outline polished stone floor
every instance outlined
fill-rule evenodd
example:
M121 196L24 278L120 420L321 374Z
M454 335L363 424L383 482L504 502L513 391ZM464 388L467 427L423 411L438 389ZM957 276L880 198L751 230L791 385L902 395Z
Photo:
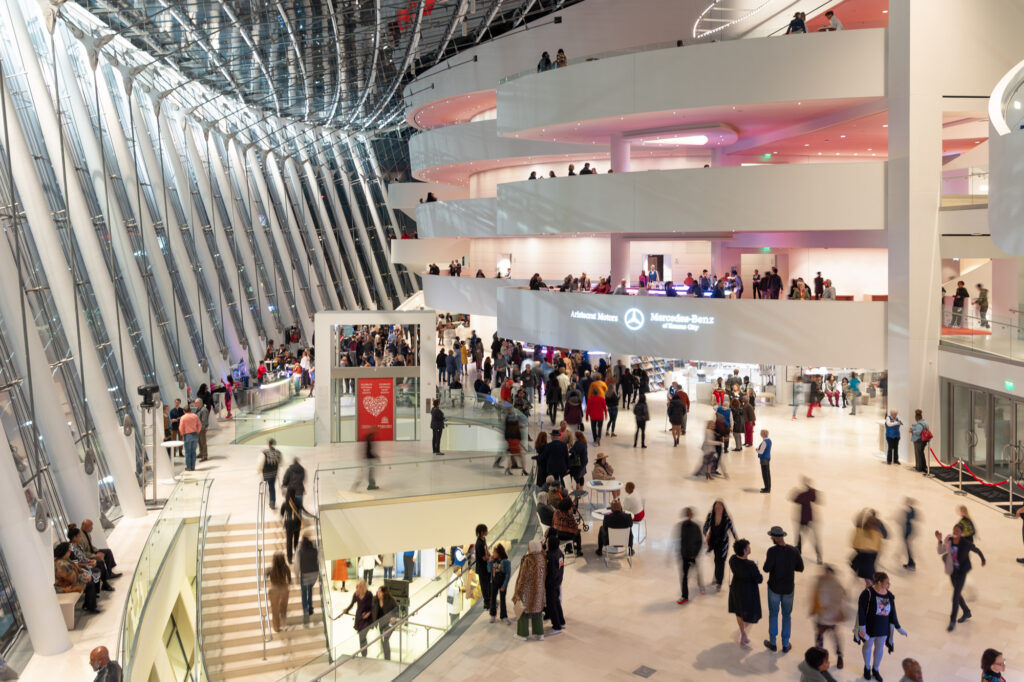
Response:
M619 439L606 438L599 450L606 452L620 480L633 480L645 497L650 536L629 568L624 562L607 568L596 554L596 529L584 537L584 558L567 567L562 591L568 631L544 641L520 642L509 629L480 618L420 678L435 680L534 680L552 676L576 679L637 679L632 673L642 665L657 670L653 678L685 681L738 679L795 680L803 652L812 645L811 590L819 569L805 544L806 570L797 576L791 653L771 653L761 644L767 635L767 608L764 583L761 589L765 618L752 628L750 649L739 646L736 620L727 611L727 592L696 594L691 581L691 603L680 607L675 537L682 507L693 506L701 523L716 498L724 499L741 537L751 540L754 559L763 564L770 525L782 525L793 536L795 506L790 500L803 475L809 476L821 493L817 509L825 562L832 564L846 587L851 611L863 585L848 567L854 516L866 506L876 508L891 534L880 555L879 568L889 572L900 619L909 636L897 637L895 653L885 657L879 670L886 680L898 681L902 657L915 657L924 667L924 680L978 680L982 650L990 646L1008 653L1007 680L1020 677L1013 643L1022 632L1024 567L1014 560L1022 555L1020 521L1008 519L975 499L957 497L945 486L906 467L887 466L879 448L880 407L875 405L852 417L844 410L826 407L817 418L791 420L791 407L760 408L757 429L769 428L774 445L772 494L760 494L760 471L752 448L727 455L729 478L708 482L691 476L700 456L701 420L710 417L711 406L695 406L685 442L675 449L664 429L663 400L654 399L651 406L652 419L647 450L632 448L633 417L620 418ZM955 507L966 503L979 528L977 543L987 556L987 567L976 561L964 592L974 618L947 634L952 589L936 552L935 529L948 533L957 518ZM907 495L917 499L919 522L912 546L918 568L912 574L901 567L907 560L900 536L900 504ZM863 662L848 620L841 628L846 669L831 672L841 682L861 679ZM711 582L713 563L706 554L700 567L703 579Z

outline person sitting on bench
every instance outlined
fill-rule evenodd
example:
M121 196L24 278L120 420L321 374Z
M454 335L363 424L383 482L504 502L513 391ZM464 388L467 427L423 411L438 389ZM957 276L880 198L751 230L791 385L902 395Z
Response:
M108 578L117 578L122 575L114 570L117 564L112 551L108 548L98 548L94 546L91 536L94 526L92 519L86 519L82 521L80 528L85 537L83 548L87 554L97 554L102 553L108 574Z
M97 602L98 587L88 572L79 569L71 559L71 542L61 542L54 549L55 579L54 586L58 593L84 592L84 610L93 613L98 613Z

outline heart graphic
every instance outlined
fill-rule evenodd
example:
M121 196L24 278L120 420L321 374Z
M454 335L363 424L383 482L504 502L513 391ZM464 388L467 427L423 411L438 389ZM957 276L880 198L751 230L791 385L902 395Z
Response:
M383 396L367 396L362 398L362 404L365 410L375 417L380 415L388 405L388 399Z

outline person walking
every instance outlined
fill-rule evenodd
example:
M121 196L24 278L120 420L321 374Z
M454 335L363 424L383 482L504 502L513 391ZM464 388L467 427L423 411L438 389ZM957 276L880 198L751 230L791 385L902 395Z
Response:
M297 546L303 523L302 514L312 517L313 515L305 509L301 502L297 497L293 489L287 488L281 507L281 514L286 537L287 562L291 565L294 550Z
M848 384L850 392L850 397L849 401L851 408L850 415L856 415L856 407L861 395L860 387L861 381L857 376L855 372L851 372L851 375Z
M615 427L617 419L620 399L618 394L614 388L606 393L604 397L608 415L608 420L605 433L611 437L617 437L615 431Z
M621 377L619 384L624 408L629 409L632 403L636 384L636 380L630 369L627 367L622 370Z
M756 414L752 399L746 395L742 395L740 400L743 411L744 439L744 447L753 447L753 439L754 427L756 423Z
M309 533L304 533L301 538L297 552L297 556L304 626L308 624L313 613L313 588L317 582L320 574L319 565L319 553L311 538Z
M856 575L865 581L865 587L870 587L875 573L875 564L883 542L888 536L887 530L878 517L875 509L864 509L857 519L853 541L853 547L855 554L850 564Z
M378 555L371 554L361 556L358 561L359 568L362 579L366 581L368 586L372 586L374 570L380 562Z
M951 534L944 539L939 531L935 530L935 536L938 542L937 550L943 561L946 572L950 577L953 588L952 605L950 620L947 631L953 631L957 623L962 623L971 618L972 613L963 597L963 591L967 575L972 568L970 557L971 552L977 553L981 560L982 567L986 565L985 557L981 551L972 541L968 541L964 536L962 527L958 524L953 529ZM957 615L962 609L962 614L958 620Z
M743 438L745 434L745 413L738 398L733 398L730 403L730 409L734 442L733 452L737 452L742 451L743 442Z
M899 464L899 452L900 430L904 423L898 417L898 411L893 409L885 419L885 436L887 444L887 449L886 454L887 464Z
M290 572L283 552L277 551L273 555L271 568L267 572L268 585L267 592L272 628L274 632L280 633L287 624L287 610L291 578Z
M844 663L841 647L841 639L836 628L845 618L846 592L831 566L825 565L814 587L810 613L814 620L815 626L815 645L824 649L824 634L830 631L834 640L837 658L837 669L843 669Z
M904 569L912 571L916 570L916 565L913 558L911 548L911 539L914 532L914 527L916 516L915 502L912 498L908 497L904 500L903 519L903 536L904 544L907 555L907 561L903 566Z
M367 637L369 629L373 621L373 598L366 585L365 581L359 579L349 605L341 614L346 616L354 605L356 609L353 624L353 628L357 631L359 642L361 648L359 653L364 659L367 655Z
M551 635L562 634L565 622L561 601L561 588L564 572L564 555L559 546L557 530L549 527L545 540L546 573L545 578L545 609L547 618L551 623Z
M907 632L900 626L895 605L895 596L889 591L890 581L887 573L879 572L874 575L872 585L865 588L858 599L858 616L857 620L859 637L863 641L864 679L873 679L877 682L883 682L879 667L893 628L903 636L907 636Z
M547 564L542 553L541 544L538 540L531 540L528 545L528 553L521 559L512 604L521 605L522 611L517 624L517 636L523 641L528 641L531 626L532 631L542 642L544 638L543 629L543 612L545 601L545 585Z
M701 529L693 520L694 512L692 507L686 507L683 511L683 520L680 524L679 531L680 570L681 578L681 595L677 602L680 606L689 602L688 578L691 567L695 568L698 590L704 595L705 589L701 581L698 559L703 544Z
M731 533L735 542L738 538L731 519L722 500L718 499L713 504L712 510L708 514L703 527L704 540L707 546L707 552L713 554L714 564L714 579L716 586L716 591L721 591L724 578L724 572L729 546L729 534Z
M187 404L184 409L184 413L179 420L178 428L184 441L186 471L195 471L199 433L202 429L202 425L198 416L191 412L190 408Z
M678 446L682 433L683 420L686 414L686 408L684 404L680 393L676 391L667 402L667 415L671 428L673 439L673 447Z
M604 422L605 418L609 415L605 395L599 392L591 391L591 395L587 398L586 405L586 414L591 423L591 430L593 439L595 446L600 445Z
M1005 682L1005 678L1003 677L1006 667L1005 659L1003 653L995 649L989 648L983 652L981 660L982 675L981 682Z
M558 409L562 402L562 390L561 385L558 379L559 374L556 372L552 372L547 381L545 387L545 394L548 407L548 415L553 426L557 419Z
M500 619L502 623L508 623L506 599L506 593L511 575L511 565L506 552L502 544L498 543L494 548L487 566L491 591L490 610L490 622L494 624L499 616L498 606L500 602Z
M201 426L198 437L199 461L208 461L207 436L207 432L209 424L209 409L205 406L204 401L200 398L196 398L194 402L194 410L200 422Z
M922 411L918 408L915 412L915 420L911 427L911 433L915 456L915 470L922 473L927 472L927 465L925 451L932 436L928 423L924 420Z
M781 638L783 654L791 650L790 636L795 576L795 572L802 572L804 568L803 559L795 549L785 543L786 532L779 526L773 526L768 533L774 544L768 549L763 569L768 575L767 595L769 608L769 638L764 641L764 646L771 651L777 651L777 637L780 632L778 620L780 609L782 618Z
M435 401L431 410L431 415L430 428L432 432L432 451L434 455L443 455L444 453L440 451L440 445L442 433L445 427L445 416L439 405L439 401Z
M390 644L390 638L392 634L394 625L397 620L397 604L387 586L380 586L372 603L371 624L377 628L380 633L380 641L384 660L390 660L391 653Z
M750 626L760 621L762 614L759 585L764 580L758 568L756 561L749 559L751 548L749 541L741 539L735 542L733 546L734 553L728 562L732 576L728 594L728 612L735 615L739 628L741 646L748 646L750 641L746 631Z
M569 472L570 478L574 481L577 490L583 490L587 468L589 463L587 440L583 431L567 431L567 433L573 434L572 439L574 441L569 451Z
M763 483L763 488L759 491L762 493L771 493L771 480L770 467L772 443L767 429L761 429L760 434L762 440L757 449L757 454L760 464L761 472Z
M814 540L814 547L818 564L822 564L822 554L819 534L814 523L813 510L813 505L819 503L817 491L812 487L810 479L804 475L802 479L804 489L793 497L793 502L799 506L799 522L796 548L802 555L802 538L805 532L813 534Z
M646 398L646 394L641 392L634 407L633 411L636 423L636 429L634 437L634 449L637 445L638 438L642 449L646 447L645 439L646 435L646 425L649 420L650 416Z
M989 290L980 283L975 284L978 292L973 303L978 306L979 312L979 327L984 328L990 328L990 324L987 318L987 314L989 306Z
M305 487L306 472L298 457L294 457L291 464L286 470L281 481L281 485L283 496L287 496L287 490L291 490L294 494L297 501L301 506L304 495Z
M276 492L278 472L283 458L281 453L276 447L276 440L271 437L268 441L268 446L261 454L258 468L258 472L267 484L268 488L268 501L270 509L276 509Z
M486 539L488 532L488 527L484 524L478 524L475 529L476 539L474 547L474 558L475 564L474 568L479 581L482 600L485 612L491 612L492 598L490 575L488 568L488 563L491 557L487 546Z

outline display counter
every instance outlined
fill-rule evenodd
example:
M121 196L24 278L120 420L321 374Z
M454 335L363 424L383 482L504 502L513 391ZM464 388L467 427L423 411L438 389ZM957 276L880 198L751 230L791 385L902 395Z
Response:
M295 381L291 378L282 378L272 382L259 385L252 388L248 391L248 408L254 412L259 412L276 407L287 402L295 393Z

